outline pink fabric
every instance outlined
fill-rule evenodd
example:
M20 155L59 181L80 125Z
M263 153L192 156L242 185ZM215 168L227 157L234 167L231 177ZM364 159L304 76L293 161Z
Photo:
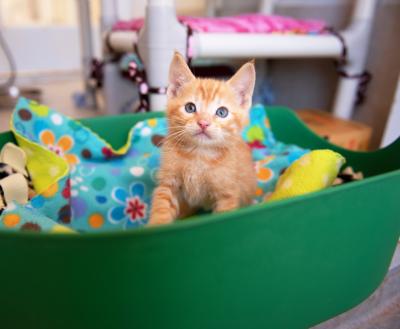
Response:
M306 34L318 34L323 33L326 27L325 22L317 20L303 20L280 16L270 16L259 14L248 14L228 17L194 17L182 16L178 18L181 23L190 27L195 31L199 32L216 33L283 33ZM143 25L144 19L141 18L129 21L122 21L118 22L113 26L113 30L140 30Z

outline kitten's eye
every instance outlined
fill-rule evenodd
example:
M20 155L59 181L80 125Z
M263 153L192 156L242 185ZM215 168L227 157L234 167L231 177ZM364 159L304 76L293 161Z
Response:
M196 107L194 103L190 102L188 103L186 103L185 106L185 111L188 113L192 113L196 112Z
M225 107L219 107L216 111L216 115L219 117L223 118L227 117L228 113L229 113L227 108Z

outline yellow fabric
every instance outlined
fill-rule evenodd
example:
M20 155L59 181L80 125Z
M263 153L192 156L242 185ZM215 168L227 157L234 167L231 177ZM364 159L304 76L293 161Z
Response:
M15 136L19 145L27 155L27 168L31 175L33 184L36 192L40 194L45 191L56 182L66 175L67 175L69 169L68 164L63 158L59 157L54 153L37 144L33 143L14 131Z
M78 157L73 154L65 154L65 160L41 145L32 142L21 135L15 128L13 124L13 118L11 115L10 124L10 128L17 140L19 146L25 151L27 160L27 168L31 176L34 188L37 194L40 194L48 189L52 185L69 173L69 164L73 165L77 163ZM126 154L131 146L131 142L133 130L130 130L126 143L118 149L114 149L110 144L93 131L89 129L92 135L95 135L98 139L103 141L107 147L111 150L113 154L122 155ZM31 110L39 116L44 117L48 115L49 109L47 106L41 105L32 101L30 104ZM44 142L45 145L54 145L56 142L54 134L50 131L45 131ZM63 149L70 147L70 141L62 139L58 142ZM78 120L76 124L83 126ZM156 123L156 119L154 119L153 123Z
M314 150L298 159L282 174L277 183L275 190L271 195L266 197L266 201L272 201L284 199L291 197L305 194L323 189L331 185L338 174L340 169L345 162L345 158L340 154L330 150Z
M54 225L50 232L53 233L76 233L76 232L68 227L61 225L55 224L57 225Z

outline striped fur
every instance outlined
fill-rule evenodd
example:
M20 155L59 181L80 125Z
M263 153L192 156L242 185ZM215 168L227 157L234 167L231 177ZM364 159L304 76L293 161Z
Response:
M250 204L256 188L256 177L249 148L241 138L241 130L247 122L255 80L255 71L253 62L247 63L228 81L221 81L210 79L197 79L193 76L182 57L176 52L170 67L170 84L168 90L168 101L167 116L169 127L169 132L162 146L162 160L159 175L159 186L155 189L150 219L150 225L167 224L178 218L187 217L200 208L211 209L215 212L222 212L232 210L244 205ZM223 106L230 112L226 118L216 116L216 110ZM186 113L185 106L189 101L196 105L196 113ZM210 124L205 130L206 134L198 134L201 130L198 125L201 120Z
M14 174L18 173L18 171L8 164L0 162L0 181L5 178ZM28 173L28 175L24 175L25 179L26 179L28 184L29 198L32 198L35 194L34 187L31 178ZM7 205L7 201L5 199L4 192L1 186L0 187L0 214Z

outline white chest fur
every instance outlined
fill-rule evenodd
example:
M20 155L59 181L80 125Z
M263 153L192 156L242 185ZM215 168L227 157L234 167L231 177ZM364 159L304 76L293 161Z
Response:
M186 201L191 207L195 207L210 208L213 198L210 192L210 182L213 172L212 165L205 161L194 159L189 161L182 172L182 191L183 197Z

